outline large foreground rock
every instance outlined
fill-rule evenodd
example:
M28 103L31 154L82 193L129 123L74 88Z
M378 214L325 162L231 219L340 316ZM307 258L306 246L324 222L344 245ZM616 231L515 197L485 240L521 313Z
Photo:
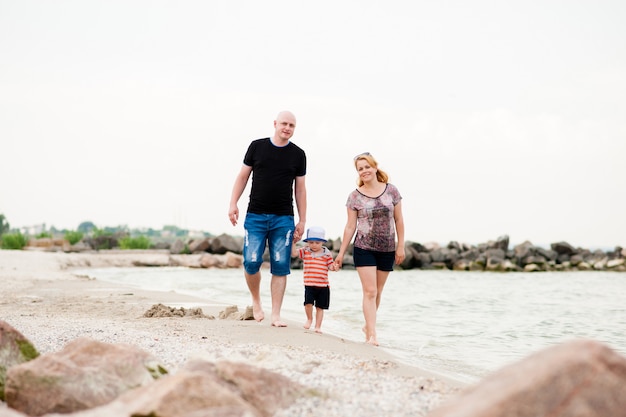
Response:
M38 416L48 413L69 413L94 407L110 402L126 391L152 383L154 379L164 374L165 370L152 355L132 345L103 343L86 338L79 338L67 344L62 351L42 355L35 359L12 367L7 372L5 392L6 402L9 407L32 416Z
M315 395L307 392L304 387L279 374L247 364L227 361L209 362L201 360L195 360L188 363L179 371L172 375L165 376L147 385L125 392L114 400L101 406L69 414L46 414L45 417L136 417L141 416L164 417L271 417L282 408L286 408L302 395ZM25 416L8 409L4 410L0 408L0 417L10 417Z
M595 417L609 417L626 416L626 358L601 343L588 340L577 340L543 350L498 371L463 392L453 400L430 413L429 417Z
M17 330L4 321L0 320L0 400L4 400L5 384L7 370L13 366L27 362L39 356L38 352L31 342Z

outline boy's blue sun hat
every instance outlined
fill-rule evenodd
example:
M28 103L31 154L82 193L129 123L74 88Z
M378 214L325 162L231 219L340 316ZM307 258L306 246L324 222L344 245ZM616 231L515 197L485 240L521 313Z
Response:
M323 228L319 227L312 227L307 230L306 238L302 240L305 242L314 241L328 242L327 241L325 237L325 231Z

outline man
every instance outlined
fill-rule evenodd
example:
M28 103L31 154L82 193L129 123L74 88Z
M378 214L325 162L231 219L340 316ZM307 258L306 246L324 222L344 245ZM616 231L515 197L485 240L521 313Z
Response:
M249 203L244 223L244 274L252 299L254 319L260 322L265 318L260 297L261 266L266 245L269 245L271 281L271 298L272 302L271 325L278 327L287 327L281 320L280 313L286 285L286 279L290 272L292 242L300 240L304 232L306 220L306 188L305 184L306 164L306 156L303 150L290 141L296 126L295 116L291 112L281 111L274 122L275 133L272 138L257 139L251 142L245 155L242 168L235 180L230 201L229 218L234 227L237 223L239 216L238 202L253 171ZM294 194L298 213L298 224L294 220L293 198Z

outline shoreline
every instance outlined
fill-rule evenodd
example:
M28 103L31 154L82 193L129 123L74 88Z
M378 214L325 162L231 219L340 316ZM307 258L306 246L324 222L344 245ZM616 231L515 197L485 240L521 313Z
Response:
M66 343L78 337L88 337L102 342L132 344L152 353L174 372L191 358L202 357L213 361L223 359L242 361L275 371L301 383L313 385L337 398L328 400L339 415L355 411L355 386L377 386L376 392L356 394L360 415L380 415L379 401L389 402L396 415L423 415L468 384L447 376L408 365L386 350L324 333L320 334L304 329L297 323L288 320L288 328L274 328L266 321L262 322L219 319L219 313L228 305L216 300L209 301L186 294L143 290L75 275L74 271L93 267L128 266L134 257L157 257L160 253L148 252L129 254L71 254L35 251L0 251L0 286L3 290L0 305L0 318L14 327L30 340L41 354L61 350ZM201 308L205 314L217 318L179 317L146 318L142 315L154 305L159 303L176 306L185 305ZM297 404L284 411L287 415L298 415ZM421 395L421 401L406 403L417 392ZM240 312L247 306L238 306Z

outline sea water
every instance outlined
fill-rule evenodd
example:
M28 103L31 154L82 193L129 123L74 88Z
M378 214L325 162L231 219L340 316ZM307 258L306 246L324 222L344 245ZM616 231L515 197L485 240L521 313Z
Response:
M391 272L384 290L377 320L377 332L380 348L390 351L403 362L468 382L477 380L490 372L546 347L576 338L592 338L626 355L626 274L611 272L572 272L504 273L408 270ZM172 291L201 298L208 304L237 305L240 310L251 304L242 269L194 269L166 268L118 268L92 269L80 272L102 281L113 282L149 290ZM362 291L357 273L353 270L330 272L331 292L330 309L326 311L322 328L325 333L356 341L363 341ZM304 323L302 270L293 270L288 280L282 311L283 318ZM261 286L262 301L268 315L271 304L269 294L270 274L264 270Z

